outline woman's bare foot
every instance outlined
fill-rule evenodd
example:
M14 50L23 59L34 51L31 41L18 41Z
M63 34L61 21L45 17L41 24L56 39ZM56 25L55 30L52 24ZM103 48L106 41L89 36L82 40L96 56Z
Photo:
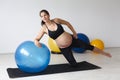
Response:
M113 56L109 53L102 51L104 50L100 50L100 49L95 47L93 51L94 52L96 52L106 56L111 58Z
M106 56L111 58L113 56L111 54L104 52L105 53L100 53Z

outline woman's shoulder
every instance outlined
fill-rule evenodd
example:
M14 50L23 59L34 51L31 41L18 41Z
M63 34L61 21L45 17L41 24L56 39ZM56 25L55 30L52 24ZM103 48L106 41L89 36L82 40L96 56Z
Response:
M44 30L46 30L46 28L47 28L45 24L43 24L41 28Z
M54 18L53 21L60 24L67 24L69 22L60 18Z
M61 23L60 22L61 19L59 18L55 18L51 20L55 22L57 23Z
M46 34L47 32L47 28L45 24L43 26L42 24L41 30L45 32Z

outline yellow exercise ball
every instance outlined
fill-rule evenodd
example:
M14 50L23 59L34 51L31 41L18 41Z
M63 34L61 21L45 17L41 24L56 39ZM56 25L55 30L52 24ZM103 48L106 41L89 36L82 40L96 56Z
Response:
M48 45L51 51L52 52L56 53L60 53L61 52L55 41L51 38L49 37L48 41Z
M104 42L100 39L95 39L91 41L90 44L102 50L104 49Z

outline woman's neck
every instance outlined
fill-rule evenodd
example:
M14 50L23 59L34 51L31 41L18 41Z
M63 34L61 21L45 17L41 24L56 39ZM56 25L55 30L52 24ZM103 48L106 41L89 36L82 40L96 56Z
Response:
M50 26L51 24L52 26L52 20L50 20L45 23L45 24Z

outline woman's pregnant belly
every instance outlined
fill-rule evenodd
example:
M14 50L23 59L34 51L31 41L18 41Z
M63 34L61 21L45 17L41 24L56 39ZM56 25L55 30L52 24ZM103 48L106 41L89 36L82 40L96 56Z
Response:
M72 41L72 37L69 33L65 32L63 33L55 40L58 46L58 47L63 48L69 47L71 45Z

